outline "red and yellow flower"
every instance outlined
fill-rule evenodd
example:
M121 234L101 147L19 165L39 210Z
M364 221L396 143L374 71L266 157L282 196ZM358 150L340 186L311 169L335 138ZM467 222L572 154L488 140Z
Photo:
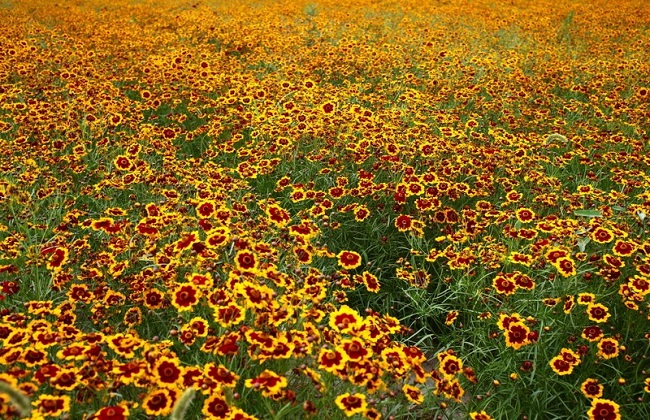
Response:
M614 233L609 229L602 227L597 227L592 231L590 235L591 239L600 244L605 244L611 242L615 237Z
M570 277L576 275L576 265L572 258L566 257L559 258L552 264L558 271L563 277Z
M166 416L171 414L173 405L178 395L178 390L164 388L151 391L147 394L142 402L142 406L146 414L154 416Z
M329 326L340 333L352 334L362 326L363 319L356 310L353 309L346 305L342 305L340 308L330 314L329 322Z
M614 245L612 249L613 253L617 256L622 257L627 257L632 255L637 249L637 245L631 241L617 240Z
M183 368L176 359L168 357L162 357L157 362L153 370L153 374L156 380L156 383L164 387L174 387L181 379L183 372Z
M228 404L226 400L225 396L218 392L212 394L205 400L203 405L202 412L204 418L209 419L232 419L232 408Z
M581 385L580 389L584 396L590 399L602 397L604 389L603 385L599 383L598 379L587 378Z
M597 346L598 350L597 355L604 359L611 359L617 357L619 354L620 347L619 343L616 339L612 338L603 338L598 342Z
M357 252L351 251L341 251L337 256L339 265L345 269L348 270L354 269L360 266L362 262L362 258Z
M462 372L463 367L463 363L461 359L454 355L448 352L442 352L437 355L438 361L439 361L438 370L446 379L450 380L456 376L457 374Z
M320 368L329 372L334 372L342 369L349 358L346 353L342 351L337 349L331 350L323 348L319 352L317 360Z
M196 285L189 283L183 284L178 287L172 292L171 299L171 303L177 310L182 312L189 311L197 304L201 296L201 292Z
M345 393L338 396L335 400L336 405L344 412L347 417L351 417L356 414L361 414L365 412L367 407L366 395L358 393L353 394Z
M267 369L265 370L256 377L245 381L245 386L248 388L252 388L261 391L263 396L268 397L278 393L287 386L287 378Z
M91 416L89 420L125 420L129 418L130 414L129 408L124 404L122 405L116 405L105 407L99 410Z
M282 228L287 226L291 219L289 212L284 209L276 204L271 204L266 207L265 212L273 224L278 227Z
M587 413L589 420L621 420L620 410L619 412L620 407L618 404L610 400L598 398L593 398L591 407Z
M611 313L610 313L608 308L604 305L599 303L592 303L587 306L587 314L590 320L599 323L603 323L607 321L611 317Z
M55 396L46 394L41 394L37 400L32 402L33 405L43 417L60 417L64 413L70 412L70 397L66 395Z
M523 322L510 322L508 328L504 331L505 341L506 345L516 350L531 343L530 337L531 331Z
M234 259L237 269L244 271L253 272L257 270L259 266L259 260L257 256L254 252L247 250L239 250L236 255Z
M424 396L421 390L413 385L406 384L401 388L406 397L409 401L418 405L424 403Z
M492 417L487 413L484 411L480 411L482 412L472 412L469 414L471 420L493 420L493 417Z
M568 375L572 373L575 367L581 363L581 359L579 355L571 349L566 348L562 348L559 355L554 357L549 363L553 371L557 374L561 376Z

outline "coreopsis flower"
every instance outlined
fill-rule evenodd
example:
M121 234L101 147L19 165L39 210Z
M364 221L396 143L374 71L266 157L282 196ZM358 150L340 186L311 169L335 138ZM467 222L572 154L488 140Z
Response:
M202 413L206 419L232 419L232 408L228 406L225 396L220 393L214 393L209 396L204 402L202 410Z
M174 249L179 252L190 248L196 243L200 241L199 233L196 231L188 233L184 233L174 244Z
M578 296L577 303L581 305L587 305L595 303L596 296L594 294L590 293L579 293Z
M449 326L453 324L457 318L459 314L459 312L455 310L452 310L447 313L445 321L445 324Z
M557 374L562 376L567 375L573 373L574 365L566 361L560 356L555 356L549 363L553 371Z
M157 309L161 308L163 304L164 300L164 293L156 289L150 289L150 290L143 292L144 298L144 304L149 310Z
M313 258L313 253L310 247L304 246L293 246L292 250L297 259L303 264L307 265L311 263Z
M591 407L587 413L589 420L617 420L621 419L620 411L619 410L620 406L616 403L612 401L605 399L597 398L593 398Z
M407 399L413 403L420 405L424 400L424 396L421 390L413 385L405 384L402 389Z
M397 229L401 232L405 232L409 231L412 227L413 223L413 219L411 216L405 215L400 215L395 219L394 224Z
M372 350L366 346L362 340L355 338L350 339L345 339L340 341L339 347L343 350L350 360L357 362L372 356Z
M345 364L349 359L346 353L340 350L336 349L331 350L325 349L321 349L319 353L317 358L318 362L320 368L329 372L334 372L343 368Z
M246 306L261 309L267 308L270 304L274 291L267 286L253 283L251 282L245 281L241 283L238 283L235 288L236 295L243 297L246 302Z
M255 271L259 266L259 260L254 252L246 250L241 250L236 253L234 260L238 270L245 271Z
M33 405L43 417L60 417L64 413L69 412L70 408L70 397L66 395L55 396L46 394L41 394L37 400L32 402Z
M187 276L188 282L195 285L202 290L209 290L213 287L214 281L212 275L209 273L203 274L193 273Z
M211 218L216 213L217 207L216 203L213 201L207 200L209 201L202 201L198 203L196 207L196 211L197 215L204 219Z
M604 389L603 385L599 383L598 379L587 378L581 385L580 389L584 396L590 399L602 397Z
M47 268L55 272L60 272L63 268L64 265L68 262L69 258L69 249L61 247L57 247L46 251L47 254L51 254L46 264Z
M462 372L463 364L462 360L455 356L447 352L443 353L439 353L437 356L439 361L438 371L446 378L450 380L455 377L458 373Z
M553 247L546 251L545 256L546 259L552 264L556 264L559 258L565 258L569 257L570 253L570 252L565 249Z
M360 266L362 262L361 256L357 252L351 251L341 251L337 256L339 265L347 270L351 270L356 268Z
M576 267L575 263L571 258L567 257L562 257L557 259L553 265L563 277L570 277L575 275L577 271L576 272Z
M208 334L208 322L206 319L199 317L195 317L188 321L185 325L193 331L197 337L206 337Z
M602 244L608 243L612 241L615 237L613 232L607 228L601 227L596 227L590 234L590 238L596 242Z
M355 219L358 222L362 222L366 220L370 215L370 212L368 208L364 205L357 205L353 211Z
M461 385L458 379L453 379L450 381L443 381L443 386L442 391L445 396L454 400L457 402L461 402L461 400L465 392L464 388Z
M614 245L612 250L615 255L621 257L626 257L632 255L637 249L637 245L629 241L617 240Z
M119 155L114 158L113 163L115 167L123 171L129 171L135 168L135 166L128 156L124 155Z
M611 314L606 306L599 303L596 303L587 305L587 314L590 320L599 323L603 323L607 321L611 316Z
M271 204L266 207L265 211L268 217L274 225L281 228L285 227L291 219L289 212L284 209L276 204Z
M256 377L245 381L245 385L247 388L251 388L262 391L262 395L266 397L276 394L287 386L287 378L267 369L265 370Z
M616 339L612 338L603 338L598 342L597 346L598 350L597 355L605 359L611 359L617 357L619 354L619 343Z
M76 388L80 383L80 379L77 370L73 368L61 368L57 373L50 381L50 383L53 387L57 389L66 391L70 391Z
M129 418L130 413L128 407L125 405L115 405L111 406L105 407L96 412L91 416L89 420L125 420Z
M377 293L380 289L380 284L378 278L373 274L365 270L361 275L355 276L355 280L358 282L363 283L367 291L374 293Z
M620 269L626 266L625 262L624 261L621 257L610 254L605 254L602 258L603 262L609 266L614 268L616 269Z
M592 342L596 342L600 340L604 335L603 331L600 327L596 326L591 326L583 329L582 334L581 332L581 337L587 340Z
M158 416L164 416L168 415L172 412L172 408L178 394L178 392L174 389L163 388L151 391L146 395L142 402L142 407L147 415Z
M631 291L638 295L643 296L650 294L650 281L648 278L636 275L628 279L628 285Z
M224 306L214 307L214 318L222 327L227 328L240 323L245 319L246 315L246 308L240 306L235 303L230 303Z
M157 362L152 373L156 379L156 383L164 387L174 387L178 382L182 376L183 372L183 367L180 366L178 360L167 357L162 357Z
M508 327L504 332L507 347L511 347L516 350L531 343L530 337L531 333L530 329L522 322L511 322Z
M509 256L509 260L514 263L523 265L527 267L529 267L533 264L534 260L534 257L528 254L525 254L517 252L512 252Z
M516 273L514 276L514 280L517 287L526 290L533 290L535 287L535 283L528 275L521 273Z
M536 216L536 215L531 209L527 208L520 208L515 211L515 215L518 221L522 223L528 223L534 220Z
M218 227L211 230L209 235L206 237L205 244L209 249L215 249L225 247L231 238L229 229L224 227Z
M330 314L329 323L330 327L341 333L351 334L361 327L363 319L356 310L353 309L346 305L342 305L340 308Z
M523 323L523 319L521 317L518 313L514 313L509 315L502 312L499 316L499 320L497 321L497 325L500 330L504 331L508 329L511 323Z
M231 388L235 386L239 380L240 376L232 372L225 367L221 363L218 367L215 363L207 363L204 368L204 376L211 379L214 382L224 387Z
M579 365L581 362L580 355L570 349L562 348L559 355L554 357L549 363L553 371L559 375L568 375L572 373L575 366Z
M516 290L516 284L504 275L501 274L496 276L493 280L493 287L499 294L510 295L514 294Z
M484 411L480 411L482 412L473 412L469 413L471 420L495 420L491 416Z
M132 361L122 364L116 364L113 368L112 373L116 375L122 383L127 385L133 383L137 379L143 376L146 372L146 366L144 362Z
M506 194L506 198L509 204L510 203L515 203L522 199L523 198L523 194L518 192L515 190L511 190Z
M563 307L563 312L566 314L572 313L571 312L575 306L575 297L572 295L566 295Z
M111 349L121 356L130 359L135 356L135 350L136 350L144 345L143 341L135 335L130 333L122 334L123 333L118 333L111 336L106 337L105 341Z
M200 290L193 284L182 284L173 291L171 295L171 303L177 310L182 312L189 311L197 304L201 294Z
M356 414L361 414L365 412L367 406L366 395L358 393L353 394L345 393L338 396L335 400L336 405L344 412L347 417L351 417Z
M563 348L560 352L560 355L565 361L574 365L576 365L580 364L581 360L580 355L572 350L567 348Z

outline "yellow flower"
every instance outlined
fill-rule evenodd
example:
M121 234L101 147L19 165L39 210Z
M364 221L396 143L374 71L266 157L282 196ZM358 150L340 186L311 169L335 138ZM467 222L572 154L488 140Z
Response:
M336 405L342 410L343 410L347 417L350 417L356 414L364 413L367 407L366 397L364 394L356 393L353 395L349 393L345 393L338 396L335 400Z

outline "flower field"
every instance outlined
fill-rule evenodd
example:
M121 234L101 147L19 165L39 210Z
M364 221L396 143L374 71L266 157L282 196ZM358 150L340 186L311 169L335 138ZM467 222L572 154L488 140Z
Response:
M306 1L0 0L0 218L0 418L117 420L126 418L219 419L650 419L650 4L642 0Z

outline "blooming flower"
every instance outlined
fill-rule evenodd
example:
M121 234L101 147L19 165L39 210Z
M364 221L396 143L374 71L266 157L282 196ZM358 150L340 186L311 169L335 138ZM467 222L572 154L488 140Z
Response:
M348 418L356 414L364 413L367 407L366 396L363 394L357 393L353 394L345 393L338 396L335 400L336 405L345 413Z

